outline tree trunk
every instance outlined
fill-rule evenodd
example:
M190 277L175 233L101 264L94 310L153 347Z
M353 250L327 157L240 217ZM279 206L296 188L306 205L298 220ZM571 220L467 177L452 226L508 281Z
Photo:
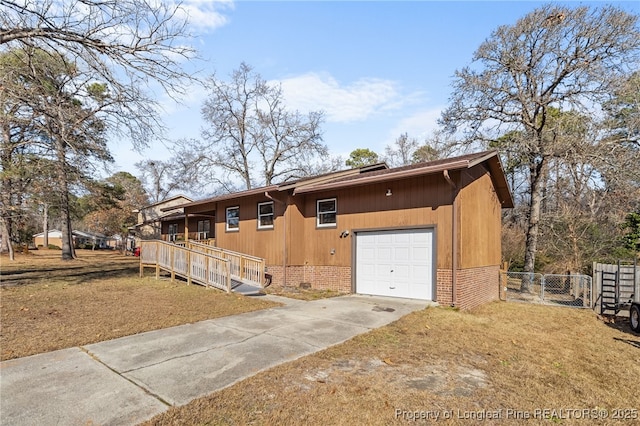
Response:
M533 292L533 275L535 268L535 260L539 230L539 224L543 195L543 188L545 180L544 175L544 171L546 163L546 158L542 157L539 162L535 163L530 171L531 177L531 197L525 247L524 271L530 273L522 279L521 286L521 291L526 292Z
M61 204L60 208L61 212L62 225L61 229L62 233L61 239L62 247L62 260L70 260L75 258L71 220L69 208L69 200L68 193L66 189L66 182L63 189L62 187L61 200Z
M2 236L2 250L7 249L9 254L9 258L11 261L15 260L15 257L11 241L8 227L5 219L0 217L0 223L1 229L0 229Z
M48 203L44 203L43 206L43 233L44 231L43 238L43 245L45 249L47 249L49 245L48 234L49 230L48 223Z
M5 150L3 146L2 154L0 160L0 168L3 172L0 190L0 232L2 236L2 240L0 252L8 251L10 260L15 260L13 249L11 242L11 230L12 226L11 222L12 202L12 181L8 174L11 167L11 160L10 156L12 151L10 147ZM9 145L10 141L10 131L8 126L3 125L2 130L3 145Z
M56 143L57 157L56 165L57 169L57 185L60 191L60 212L62 223L61 230L62 260L70 260L76 258L73 241L69 195L69 188L67 176L66 157L64 142L59 141Z

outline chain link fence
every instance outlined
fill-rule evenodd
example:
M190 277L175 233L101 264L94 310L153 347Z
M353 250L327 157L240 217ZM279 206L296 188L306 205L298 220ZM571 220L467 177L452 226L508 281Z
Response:
M585 275L540 274L536 273L514 272L507 271L501 273L501 283L505 293L506 301L516 301L582 308L591 308L593 303L592 292L592 278Z

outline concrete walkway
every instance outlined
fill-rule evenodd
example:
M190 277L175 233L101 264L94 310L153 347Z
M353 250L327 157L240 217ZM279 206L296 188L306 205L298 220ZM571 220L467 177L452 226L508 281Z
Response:
M284 306L148 332L104 342L11 360L0 363L0 425L134 425L165 411L172 405L181 405L224 388L264 370L318 351L394 321L411 312L425 308L428 302L412 300L352 295L306 302L270 296L261 296L288 303Z

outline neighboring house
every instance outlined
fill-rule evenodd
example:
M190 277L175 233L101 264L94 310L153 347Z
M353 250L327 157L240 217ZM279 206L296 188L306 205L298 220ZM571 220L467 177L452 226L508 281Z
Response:
M315 288L437 301L441 304L470 308L499 297L499 271L501 260L501 208L513 208L513 202L497 152L488 151L447 159L390 169L383 163L235 193L183 204L182 224L177 220L171 222L191 237L196 223L209 216L213 221L210 232L215 236L215 246L264 258L274 285L298 286L303 283Z
M72 233L74 247L77 248L88 246L95 246L95 248L108 248L110 239L103 235L82 231L74 230ZM49 245L53 245L62 248L62 231L54 229L48 231L48 241ZM33 235L35 247L44 246L44 232Z
M142 208L134 212L138 214L137 224L128 229L136 238L145 240L152 239L158 239L162 238L162 221L167 217L183 215L182 205L193 200L183 195L179 195L161 201Z

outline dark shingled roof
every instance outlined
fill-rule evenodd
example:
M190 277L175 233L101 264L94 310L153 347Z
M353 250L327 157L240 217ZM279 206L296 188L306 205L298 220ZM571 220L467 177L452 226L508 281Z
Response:
M441 173L447 171L466 169L473 167L481 163L486 162L503 208L513 208L513 201L497 151L484 151L450 158L414 164L395 168L389 168L383 163L298 179L278 185L272 185L239 192L227 194L185 204L180 207L188 207L202 205L214 202L255 195L271 191L284 191L293 189L293 194L311 193L320 191L387 181L423 175Z

